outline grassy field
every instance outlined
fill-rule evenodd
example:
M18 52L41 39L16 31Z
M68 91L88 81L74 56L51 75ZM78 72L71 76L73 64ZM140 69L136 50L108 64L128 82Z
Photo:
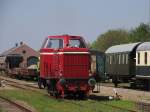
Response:
M5 111L4 111L0 106L0 112L7 112Z
M91 99L83 100L66 100L56 99L52 99L42 94L29 91L22 90L16 89L12 90L2 90L0 91L0 95L4 96L13 100L20 100L25 102L29 105L30 105L38 111L36 112L126 112L124 111L118 110L108 106L101 104L102 103L107 103L112 105L126 108L130 109L134 109L134 103L130 101L123 101L119 100L117 101L113 100L115 101L95 100Z

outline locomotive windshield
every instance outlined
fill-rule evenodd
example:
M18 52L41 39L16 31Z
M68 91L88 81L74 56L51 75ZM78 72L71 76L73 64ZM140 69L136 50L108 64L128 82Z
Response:
M53 48L54 49L63 48L63 39L48 39L45 45L45 48Z
M69 46L72 47L85 48L86 48L85 44L83 43L84 42L79 39L70 39L69 42Z

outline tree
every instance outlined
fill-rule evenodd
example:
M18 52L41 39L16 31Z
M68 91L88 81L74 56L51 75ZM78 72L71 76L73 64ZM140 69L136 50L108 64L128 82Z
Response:
M114 30L110 30L103 34L99 36L98 36L97 40L92 43L91 46L92 48L97 49L104 52L105 50L111 46L121 44L127 43L140 42L150 41L150 25L142 23L139 26L129 31L124 30L122 29Z
M142 23L138 26L138 27L130 31L130 41L133 42L139 42L150 41L150 25Z
M121 44L129 42L129 33L127 31L120 29L118 30L110 30L103 34L98 37L97 40L92 43L91 47L95 49L97 49L104 52L105 50L111 46L119 44Z

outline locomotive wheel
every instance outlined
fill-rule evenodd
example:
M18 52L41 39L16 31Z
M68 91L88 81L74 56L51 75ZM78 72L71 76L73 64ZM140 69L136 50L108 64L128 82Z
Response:
M44 83L42 83L44 87L45 89L47 85L46 83L46 80L44 78L42 82Z
M83 91L79 92L78 93L78 97L76 98L81 99L85 99L86 97L86 96L85 92L81 92Z
M42 89L42 82L40 77L38 77L38 85L39 89Z
M15 76L17 77L16 78L19 80L23 79L22 78L20 74Z
M38 87L41 89L43 89L47 86L46 81L45 79L38 77Z
M45 84L47 84L47 90L50 95L50 96L54 96L56 98L60 97L59 96L59 94L55 86L56 85L56 81L54 80L45 80ZM43 80L43 82L44 82L44 81ZM44 83L43 84L44 86Z
M57 90L56 92L55 90L54 94L55 98L58 98L60 96Z
M118 87L118 83L116 82L114 82L115 87Z

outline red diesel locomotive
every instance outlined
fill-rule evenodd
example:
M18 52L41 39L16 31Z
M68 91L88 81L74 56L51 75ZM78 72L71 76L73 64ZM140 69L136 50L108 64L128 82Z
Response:
M88 94L90 90L93 90L96 83L96 80L92 76L90 68L91 62L90 53L88 48L87 47L83 38L79 36L62 35L60 36L48 36L44 42L40 51L40 78L39 83L43 82L42 83L46 86L47 86L48 92L52 95L63 97L69 94L81 96L86 95Z

